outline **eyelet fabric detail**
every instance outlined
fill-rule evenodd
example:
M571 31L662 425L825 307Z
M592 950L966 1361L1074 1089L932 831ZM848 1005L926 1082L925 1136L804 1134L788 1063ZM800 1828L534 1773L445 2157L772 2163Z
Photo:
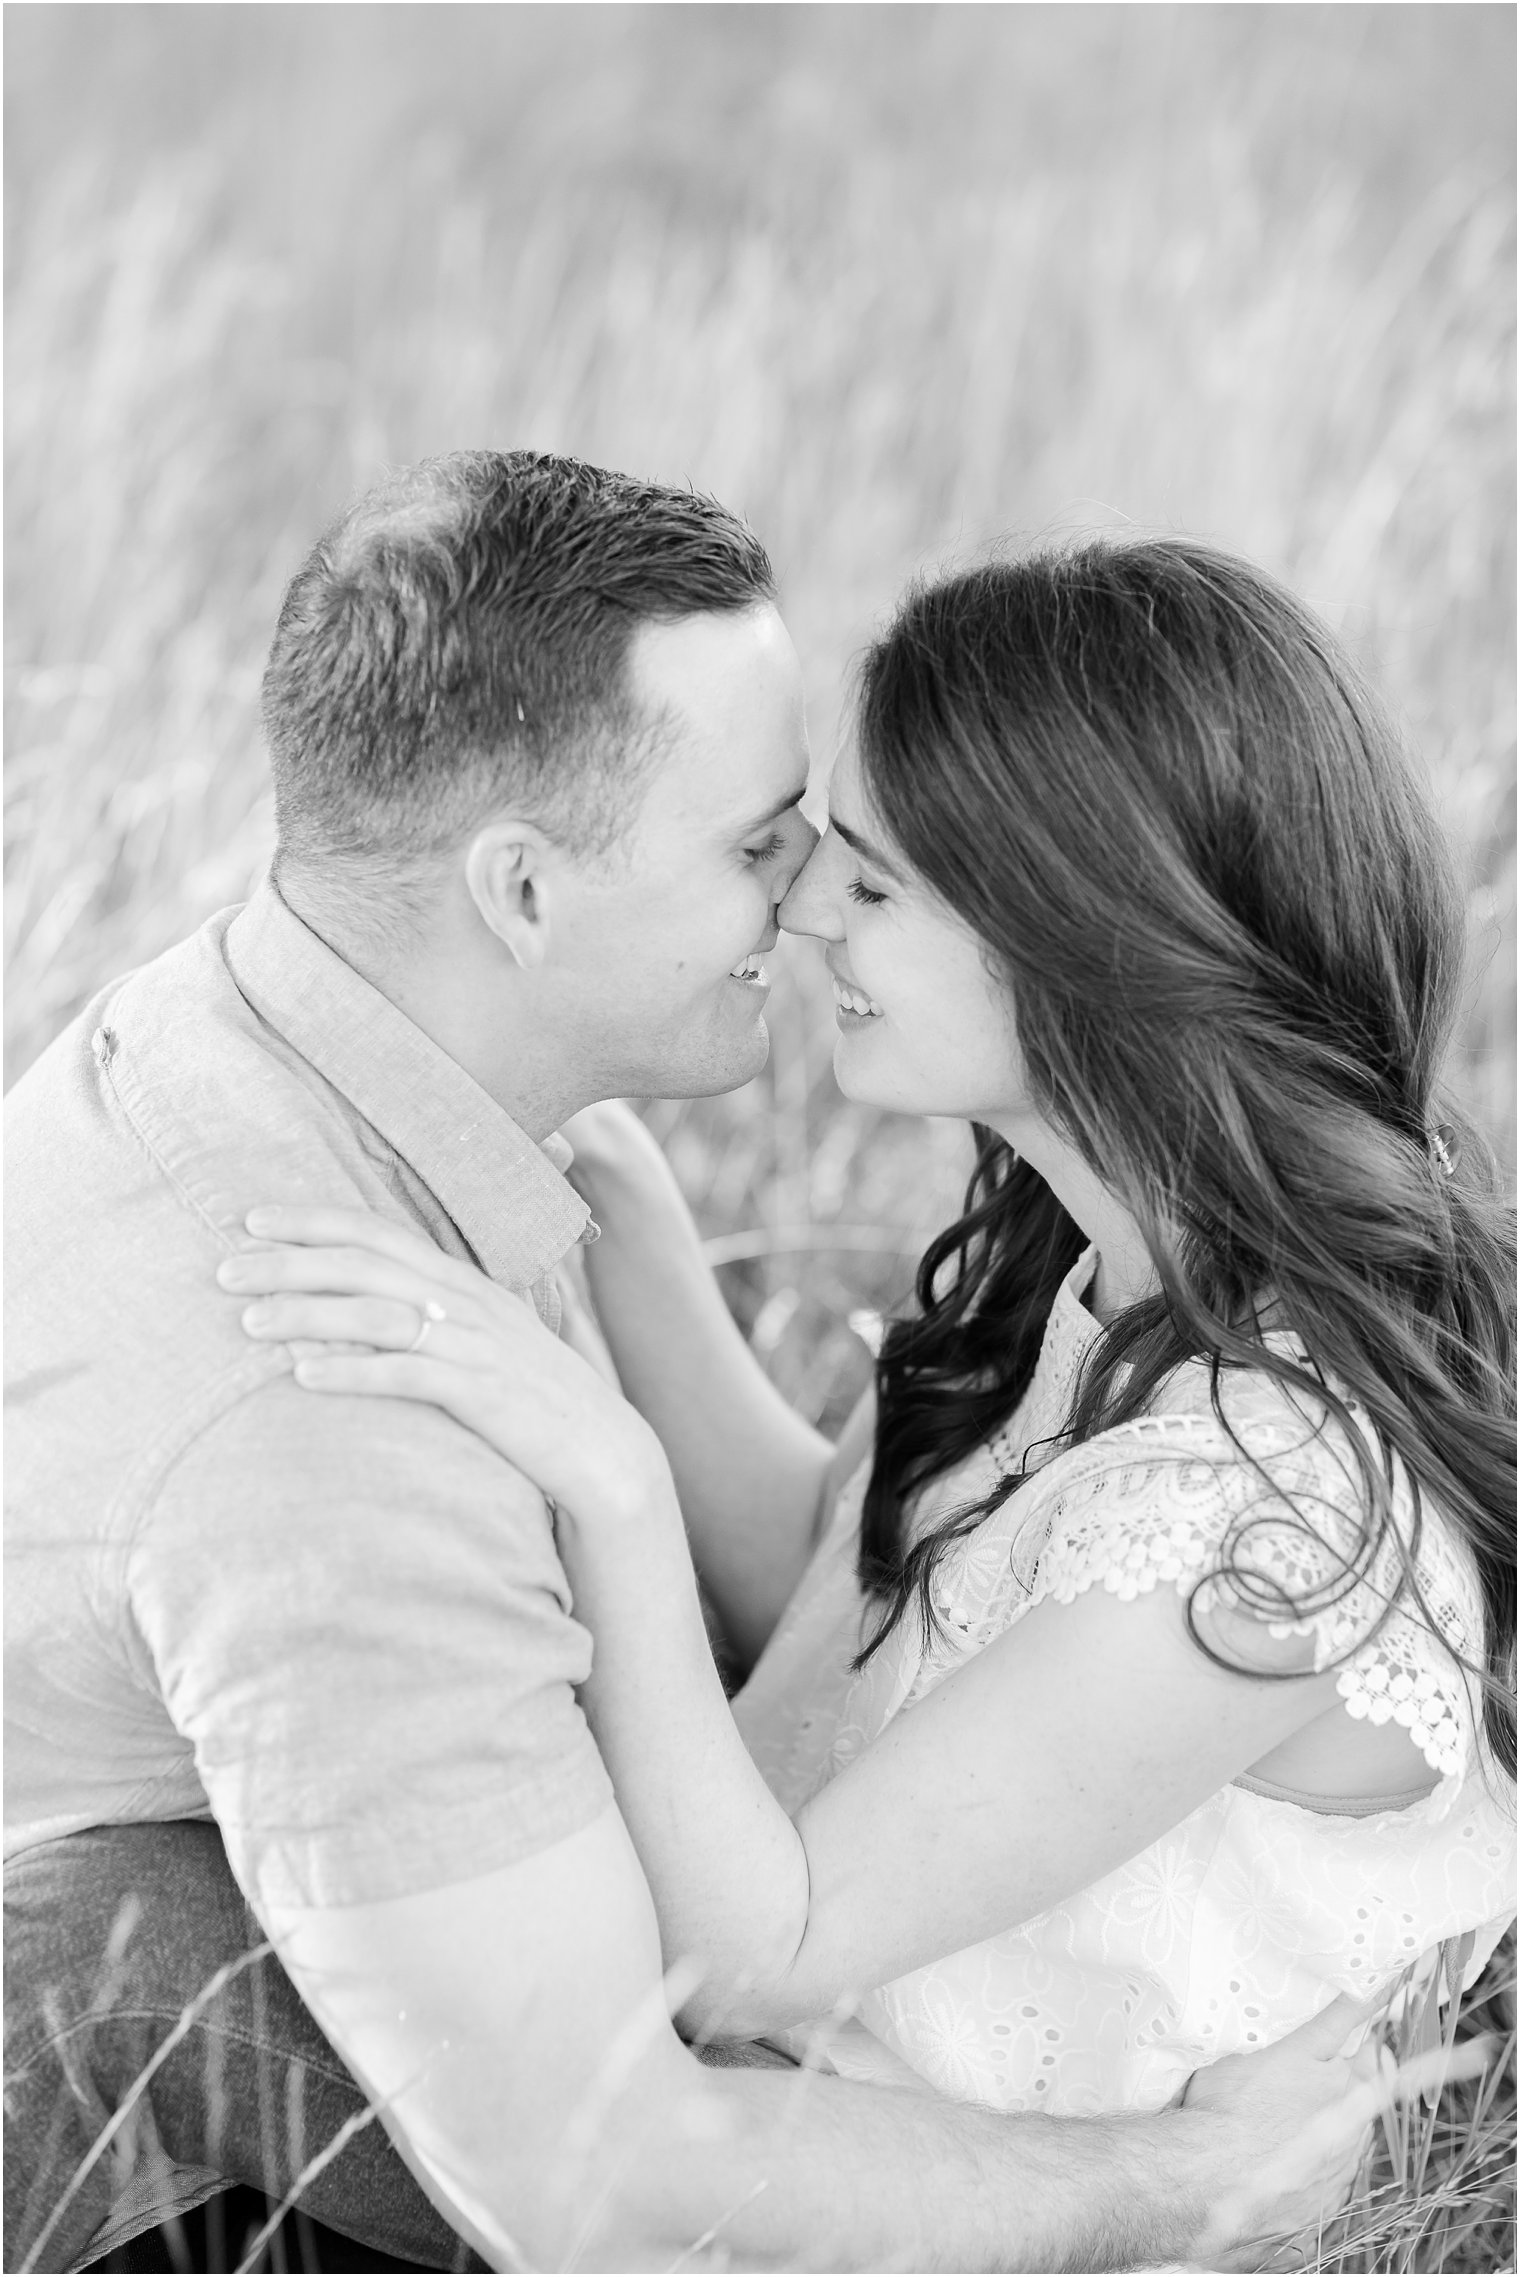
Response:
M1515 1910L1513 1823L1456 1655L1480 1657L1482 1601L1467 1549L1437 1509L1424 1508L1414 1564L1423 1607L1408 1590L1394 1534L1369 1558L1362 1545L1363 1476L1341 1422L1263 1370L1220 1374L1221 1423L1203 1364L1179 1369L1144 1417L1064 1451L1058 1437L1098 1326L1080 1304L1091 1252L1057 1296L1033 1380L1010 1423L920 1502L915 1531L1026 1472L1016 1491L944 1554L935 1577L935 1623L928 1637L912 1611L859 1672L851 1666L876 1618L854 1579L865 1464L844 1489L809 1569L734 1710L739 1730L777 1799L793 1814L910 1706L1045 1600L1067 1604L1097 1586L1126 1601L1163 1587L1196 1594L1195 1611L1248 1615L1272 1635L1302 1635L1316 1669L1342 1662L1336 1688L1351 1717L1401 1724L1437 1782L1417 1800L1346 1814L1232 1783L1124 1865L1045 1912L870 1992L849 2021L818 2020L781 2037L803 2059L855 2078L900 2086L915 2077L940 2093L1000 2109L1082 2114L1163 2108L1200 2064L1276 2041L1344 1990L1361 1996L1427 1969L1441 1948L1462 1953L1461 1981L1472 1983ZM1392 1524L1407 1543L1415 1534L1410 1482L1395 1470L1388 1483Z

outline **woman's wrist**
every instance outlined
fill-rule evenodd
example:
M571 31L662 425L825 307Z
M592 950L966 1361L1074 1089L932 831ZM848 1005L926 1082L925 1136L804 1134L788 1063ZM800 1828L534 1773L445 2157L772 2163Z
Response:
M627 1424L588 1467L584 1485L559 1503L560 1517L588 1539L608 1535L618 1540L645 1539L651 1529L673 1526L681 1531L681 1516L670 1465L655 1433L629 1409Z
M577 1153L567 1174L570 1182L588 1203L594 1215L603 1225L642 1222L651 1214L674 1209L685 1215L686 1204L665 1156L651 1138L647 1148L621 1148L615 1151Z
M573 1158L566 1175L588 1200L602 1200L609 1204L648 1191L654 1186L672 1182L666 1159L656 1139L633 1110L621 1102L606 1102L573 1115L559 1133L571 1147Z
M667 1199L669 1174L662 1158L655 1163L608 1159L583 1163L579 1154L567 1174L570 1183L588 1204L596 1221L604 1228L644 1221L652 1206Z

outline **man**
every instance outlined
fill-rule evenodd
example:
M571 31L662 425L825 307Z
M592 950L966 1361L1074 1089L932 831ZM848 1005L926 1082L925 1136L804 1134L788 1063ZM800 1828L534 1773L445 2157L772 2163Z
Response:
M1108 2267L1184 2256L1224 2187L1342 2082L1334 2020L1289 2049L1200 2079L1185 2108L1142 2121L1025 2121L792 2072L705 2068L674 2036L650 1897L574 1695L590 1664L537 1491L435 1409L303 1397L287 1349L251 1347L215 1278L255 1201L354 1200L416 1225L561 1321L561 1262L593 1231L552 1136L577 1107L618 1094L699 1095L743 1083L767 1056L759 959L813 835L797 811L808 773L799 675L759 543L712 502L543 456L473 453L414 469L362 500L315 549L285 596L264 688L279 821L275 873L248 904L100 996L19 1085L10 1103L11 1507L7 1607L9 2266L70 2267L236 2177L302 2202L365 2241L447 2265L461 2236L494 2266ZM1313 2191L1273 2210L1305 2219Z

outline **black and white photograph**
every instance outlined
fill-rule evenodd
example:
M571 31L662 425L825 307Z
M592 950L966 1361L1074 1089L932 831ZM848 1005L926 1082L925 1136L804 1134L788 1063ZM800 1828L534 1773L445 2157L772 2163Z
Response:
M5 10L5 2268L8 2272L1232 2271L1496 2277L1515 2268L1516 11L1502 0L907 0L15 1Z

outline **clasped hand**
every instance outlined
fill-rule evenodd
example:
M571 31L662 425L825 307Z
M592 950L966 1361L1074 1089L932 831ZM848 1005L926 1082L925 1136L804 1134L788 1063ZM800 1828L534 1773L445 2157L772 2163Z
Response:
M360 1208L267 1206L247 1214L247 1232L268 1245L224 1259L216 1274L223 1289L250 1299L241 1318L246 1333L259 1342L346 1348L298 1352L293 1375L302 1388L319 1393L408 1398L436 1405L483 1438L536 1483L550 1500L582 1524L604 1517L631 1517L670 1485L661 1445L645 1422L590 1366L542 1324L528 1302L495 1284L474 1266L447 1256L424 1236Z

